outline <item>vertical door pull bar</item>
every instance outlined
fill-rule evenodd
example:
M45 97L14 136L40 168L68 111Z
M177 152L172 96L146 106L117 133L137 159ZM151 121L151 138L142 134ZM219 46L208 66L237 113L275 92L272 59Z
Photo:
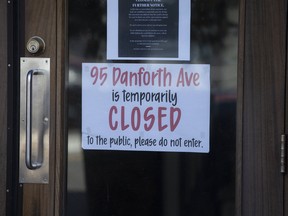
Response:
M20 59L20 105L19 152L19 183L32 183L49 184L49 164L50 130L50 58L30 58L24 57Z
M43 156L43 139L39 139L38 148L39 148L38 152L39 156L35 157L39 159L36 161L32 161L32 102L32 96L33 88L32 90L33 82L33 76L36 75L44 75L45 71L39 69L36 69L28 71L27 75L26 86L26 155L25 160L27 168L32 170L40 168L42 166Z

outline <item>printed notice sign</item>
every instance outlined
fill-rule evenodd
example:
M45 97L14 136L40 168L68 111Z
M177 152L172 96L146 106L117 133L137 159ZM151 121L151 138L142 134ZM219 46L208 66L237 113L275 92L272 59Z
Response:
M82 63L82 149L107 150L144 151L177 152L200 152L205 153L209 152L209 130L210 108L210 65L178 64L124 64Z
M191 5L190 0L127 0L123 1L115 0L107 0L107 59L122 59L139 60L143 59L158 60L190 60L190 21L191 15L190 11Z

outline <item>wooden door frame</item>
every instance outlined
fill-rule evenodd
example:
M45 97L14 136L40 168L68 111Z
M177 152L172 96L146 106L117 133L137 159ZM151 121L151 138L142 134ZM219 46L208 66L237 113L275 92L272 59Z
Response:
M57 19L56 17L57 23L57 65L56 69L57 73L57 80L58 80L56 88L57 95L56 100L56 130L55 165L55 207L55 216L61 216L65 215L65 206L66 188L67 158L67 153L68 149L67 142L67 128L66 122L68 110L67 96L68 80L68 40L67 42L68 34L68 0L57 0L57 12L56 10ZM63 73L59 73L60 70Z
M0 129L0 171L1 169L0 176L0 215L6 215L6 160L7 144L6 146L7 140L7 87L8 89L7 80L7 12L6 1L0 1L0 24L1 28L0 35L0 102L1 100L0 107L0 120L1 124Z
M255 216L270 215L284 215L284 187L283 176L280 172L280 142L281 134L285 133L284 129L285 101L286 56L287 0L258 0L250 1L242 0L240 6L240 22L238 70L237 142L237 159L236 164L237 178L237 198L236 207L237 215L251 215Z
M0 35L0 120L0 190L0 215L11 215L11 209L20 208L28 215L63 215L64 209L65 179L66 149L65 120L65 100L66 78L67 44L66 46L67 31L66 0L59 0L52 2L46 0L43 6L38 0L28 0L24 1L0 1L0 24L1 28ZM31 23L36 23L38 13L31 13L29 5L38 5L33 10L46 12L52 17L41 17L42 24L33 26L36 31L30 31L29 34L39 34L44 33L49 26L45 25L46 19L54 19L53 30L55 34L53 41L49 41L49 45L54 46L53 54L49 51L39 57L53 57L53 73L52 77L54 85L53 86L51 116L50 122L53 129L51 133L51 150L56 154L51 154L50 185L19 185L17 175L15 175L11 180L10 175L12 169L10 165L11 161L17 164L17 159L10 157L11 152L16 152L16 149L11 149L7 146L17 145L16 130L12 130L9 125L14 123L10 116L18 115L11 110L10 98L14 98L11 90L13 90L13 85L17 85L17 79L13 80L13 76L18 76L19 64L20 57L24 56L28 57L32 57L25 49L25 43L31 35L26 34L25 38L21 38L23 42L20 47L15 41L13 37L17 34L21 37L27 29L31 29ZM23 25L24 19L20 23L18 6L25 17L26 25ZM28 201L23 202L23 207L18 201L18 197L21 204L21 195L30 197ZM16 191L15 187L21 188L19 195L11 194L12 189ZM17 168L12 171L17 173ZM43 199L39 199L39 193ZM49 7L49 12L45 11ZM13 53L17 49L17 54ZM16 186L11 184L16 182Z
M44 34L47 44L47 51L39 57L47 57L51 59L50 73L51 87L50 95L51 99L50 116L50 170L49 185L23 185L23 196L29 197L28 201L23 200L23 209L24 215L61 216L65 214L66 171L66 154L67 150L66 141L66 108L67 70L67 51L68 47L67 36L67 0L46 1L30 0L25 0L25 41L28 41L31 36ZM33 14L29 9L33 7L33 11L41 11L42 16L41 19L37 19L37 14ZM26 50L25 57L33 57ZM37 20L36 26L31 25L36 18ZM47 31L48 26L53 33ZM47 20L49 20L49 24L47 27ZM38 206L35 210L35 205ZM39 193L41 198L39 200Z
M243 81L244 67L244 63L245 55L244 57L245 31L245 6L246 0L239 0L239 16L238 21L239 19L238 36L238 56L237 79L237 103L236 126L236 138L235 167L236 172L235 177L235 216L242 216L242 164L243 160L242 155L243 129L242 131L243 108ZM238 88L241 87L241 89Z

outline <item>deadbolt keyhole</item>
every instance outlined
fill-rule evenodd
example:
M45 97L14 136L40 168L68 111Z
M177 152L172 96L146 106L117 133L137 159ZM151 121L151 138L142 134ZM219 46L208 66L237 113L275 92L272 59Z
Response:
M34 54L39 54L44 52L45 50L45 43L43 39L40 37L38 36L34 36L30 38L27 43L26 47L29 53Z

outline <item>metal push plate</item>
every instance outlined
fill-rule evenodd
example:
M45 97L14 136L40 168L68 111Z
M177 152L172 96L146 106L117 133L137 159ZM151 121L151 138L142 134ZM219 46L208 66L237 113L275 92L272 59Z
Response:
M20 134L19 147L20 151L19 153L20 157L19 172L19 183L37 183L48 184L49 180L49 136L50 114L50 58L20 58Z

